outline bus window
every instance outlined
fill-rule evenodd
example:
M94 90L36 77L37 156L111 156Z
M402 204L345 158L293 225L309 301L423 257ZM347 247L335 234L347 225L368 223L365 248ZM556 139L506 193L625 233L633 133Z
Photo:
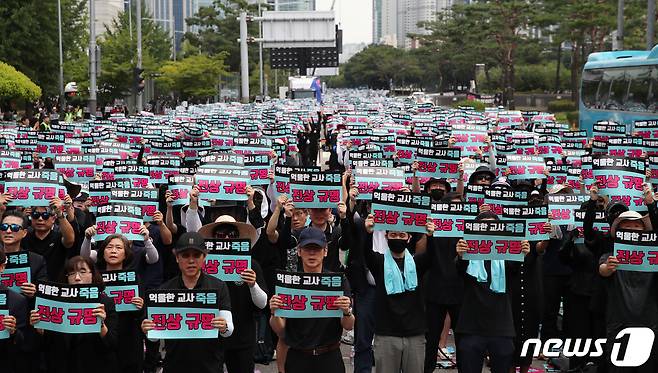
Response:
M648 90L648 103L647 112L658 112L658 67L652 67L650 74L650 84Z
M656 69L651 66L640 66L642 67L631 68L627 68L626 73L627 78L630 80L630 85L626 102L624 107L625 111L640 112L644 112L648 111L649 103L649 94L651 82L651 73Z
M586 70L583 72L582 83L582 90L581 94L583 104L588 108L595 108L596 102L597 93L603 74L603 70Z
M606 76L610 77L611 82L608 96L606 101L603 100L603 96L601 96L601 100L605 105L605 109L612 110L623 110L625 98L627 93L629 81L626 78L625 69L611 69L605 71L603 80L606 81Z

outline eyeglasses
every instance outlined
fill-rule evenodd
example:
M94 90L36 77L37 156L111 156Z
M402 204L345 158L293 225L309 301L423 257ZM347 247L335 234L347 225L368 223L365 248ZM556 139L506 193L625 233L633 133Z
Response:
M40 218L42 218L43 220L47 220L52 216L54 215L49 212L41 212L33 211L31 214L32 219L37 220Z
M19 232L19 231L24 228L20 225L16 224L11 224L4 223L0 224L0 231L4 231L3 232L10 230L13 232Z
M80 270L68 273L67 276L67 277L72 278L70 277L75 277L78 275L81 277L88 275L90 275L92 272L85 269L82 269Z

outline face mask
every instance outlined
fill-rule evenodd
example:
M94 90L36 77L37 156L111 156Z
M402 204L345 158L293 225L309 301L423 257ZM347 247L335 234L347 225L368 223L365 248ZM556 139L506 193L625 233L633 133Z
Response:
M400 253L404 252L407 248L407 244L408 244L406 240L396 239L389 239L388 241L388 245L391 251L391 252L399 254Z
M430 191L431 198L436 201L438 201L442 199L445 194L445 191L438 189L434 189Z

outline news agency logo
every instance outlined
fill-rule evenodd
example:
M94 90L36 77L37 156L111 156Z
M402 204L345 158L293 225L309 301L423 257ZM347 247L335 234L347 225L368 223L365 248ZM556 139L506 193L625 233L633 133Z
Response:
M649 359L652 349L655 336L654 332L650 328L642 327L632 327L621 330L616 336L612 346L610 359L613 364L618 367L637 367L642 365ZM607 339L594 339L549 339L542 345L541 339L529 339L524 342L521 353L521 357L526 357L531 346L533 346L532 357L538 357L540 353L549 358L557 358L560 354L560 347L563 355L568 358L573 357L599 357L603 355ZM627 339L625 351L622 348L622 339Z

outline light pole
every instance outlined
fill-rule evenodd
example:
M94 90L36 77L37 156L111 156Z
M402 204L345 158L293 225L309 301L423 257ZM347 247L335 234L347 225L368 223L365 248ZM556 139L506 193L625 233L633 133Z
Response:
M243 103L249 103L249 81L248 58L248 51L247 40L248 36L247 29L247 14L245 11L241 11L239 19L240 31L240 45L241 67L241 99Z
M260 95L265 96L264 89L264 82L263 59L263 50L262 41L259 41L259 79ZM258 13L259 17L262 17L261 6L261 0L258 0ZM259 39L263 40L262 39L262 22L259 22Z
M137 69L142 69L142 33L141 4L141 0L136 0L136 26L137 48ZM136 93L136 109L138 113L142 111L143 107L142 97L143 98L142 91L138 89Z
M66 103L65 96L64 88L63 65L63 55L62 32L62 27L61 4L61 0L57 0L58 14L58 32L59 42L59 80L60 96L59 100L60 104L60 114L64 109Z
M624 50L624 0L618 0L618 4L617 25L617 50Z
M97 87L96 78L97 74L96 69L97 65L96 60L96 44L95 21L95 0L89 0L90 24L89 58L90 64L90 80L89 95L88 108L91 116L95 116L96 112L97 94L96 95Z

